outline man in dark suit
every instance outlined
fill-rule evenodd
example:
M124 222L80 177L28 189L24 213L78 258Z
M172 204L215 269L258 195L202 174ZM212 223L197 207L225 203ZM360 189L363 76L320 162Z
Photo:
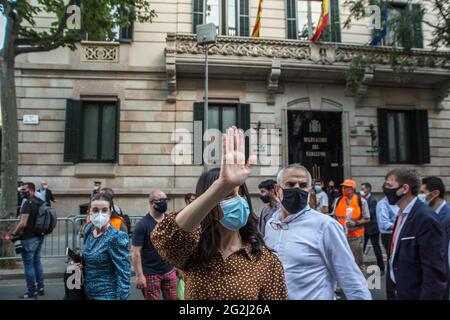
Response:
M420 185L420 179L418 173L414 170L402 168L397 168L392 170L386 175L383 190L390 205L396 204L400 209L394 228L391 248L390 269L390 275L396 286L397 299L408 300L423 300L428 299L439 300L448 299L447 285L448 281L448 265L447 258L448 240L443 226L434 211L417 198Z
M382 275L384 275L385 267L380 244L380 235L377 220L376 213L377 201L371 193L372 189L371 183L361 183L360 194L367 201L370 213L370 221L365 226L365 233L364 246L363 251L365 252L368 241L370 240L372 244L375 256L377 260L377 264L380 269Z
M437 214L439 219L443 225L446 231L447 238L450 239L450 206L444 198L445 194L445 185L441 178L434 176L430 176L422 179L422 185L418 196L420 200L429 205ZM450 271L450 257L448 258L449 269ZM450 256L450 252L447 250L448 254L446 255ZM450 290L446 291L450 294Z
M445 194L445 186L441 178L434 176L430 176L422 179L422 185L418 196L420 200L429 205L437 214L439 219L443 224L449 238L450 238L450 206L444 198Z
M41 183L41 187L37 192L37 196L39 197L44 201L50 206L51 206L51 202L57 202L53 195L52 191L48 188L48 184L47 181L42 181Z

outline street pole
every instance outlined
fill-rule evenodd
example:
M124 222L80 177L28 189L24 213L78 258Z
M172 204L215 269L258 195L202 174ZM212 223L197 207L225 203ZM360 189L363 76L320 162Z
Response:
M217 43L217 36L216 27L213 22L207 24L197 25L196 29L197 33L197 45L204 45L205 55L205 84L204 103L203 132L203 152L202 156L203 160L204 171L208 171L208 166L207 162L210 158L208 154L206 157L205 151L207 147L209 142L208 127L208 67L208 52L209 48L208 45Z
M205 47L205 84L204 103L204 133L208 132L208 44L205 44L204 49ZM205 139L205 133L204 135L204 150L206 150L209 141L209 137L207 134ZM206 156L203 162L204 164L204 169L205 173L208 170L207 161L210 158Z

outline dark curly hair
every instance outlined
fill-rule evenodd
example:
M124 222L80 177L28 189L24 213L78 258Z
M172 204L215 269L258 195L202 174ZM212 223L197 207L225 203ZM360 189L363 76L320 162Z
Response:
M218 253L218 249L220 242L219 225L220 223L214 215L213 210L208 213L201 223L201 232L200 241L197 247L197 253L194 261L189 262L206 269L209 269L212 258ZM246 225L239 230L240 235L244 243L249 243L252 249L251 252L256 255L257 259L261 259L264 243L262 237L257 227L257 223L258 219L253 210L250 196L246 185L244 184L239 187L239 195L245 198L248 203L250 210L250 214ZM220 168L214 168L202 174L197 182L196 191L196 199L207 190L219 176L220 172Z

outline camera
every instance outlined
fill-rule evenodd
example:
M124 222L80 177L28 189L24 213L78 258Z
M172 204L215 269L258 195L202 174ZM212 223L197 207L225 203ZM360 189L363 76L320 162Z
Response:
M21 254L23 251L23 247L22 242L19 235L14 235L11 240L14 243L15 249L16 254Z

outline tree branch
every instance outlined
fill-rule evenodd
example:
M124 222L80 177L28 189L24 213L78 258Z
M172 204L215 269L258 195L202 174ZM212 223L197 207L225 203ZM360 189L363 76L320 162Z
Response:
M423 23L427 24L428 25L433 28L437 28L438 26L431 23L431 22L424 20L423 19Z
M67 41L65 37L46 45L34 46L25 47L15 48L15 52L14 50L16 56L21 54L35 52L45 52L53 50L65 44L66 44Z
M54 42L59 38L63 36L64 30L67 20L69 16L66 11L69 6L75 4L75 0L71 0L63 9L63 14L59 22L57 30L49 37L39 38L20 38L15 41L16 52L18 48L19 50L19 46L30 45L40 47L50 46ZM21 50L25 48L20 48Z
M447 26L447 30L449 30L450 28L450 20L443 11L444 10L441 3L437 0L435 2L435 4L439 11Z

